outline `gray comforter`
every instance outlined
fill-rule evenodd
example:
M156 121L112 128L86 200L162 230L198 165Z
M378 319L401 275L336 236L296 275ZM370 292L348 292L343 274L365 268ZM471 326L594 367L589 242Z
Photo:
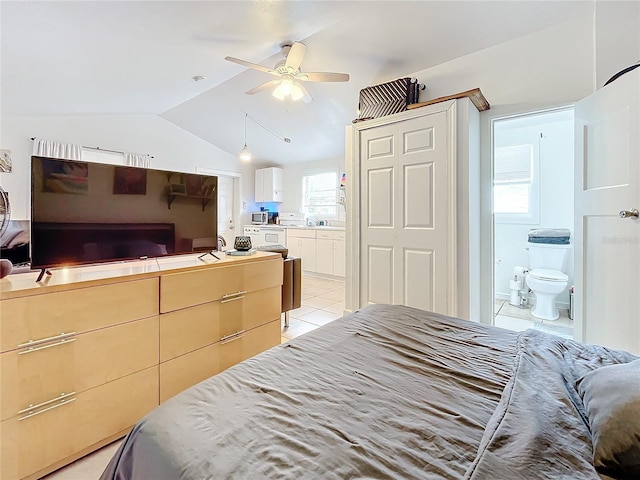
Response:
M606 364L627 362L635 358L629 354L581 344L534 331L517 333L400 306L371 306L246 361L191 388L159 406L134 427L102 475L101 480L222 479L387 479L599 479L591 464L591 441L582 404L574 388L575 380L589 370Z

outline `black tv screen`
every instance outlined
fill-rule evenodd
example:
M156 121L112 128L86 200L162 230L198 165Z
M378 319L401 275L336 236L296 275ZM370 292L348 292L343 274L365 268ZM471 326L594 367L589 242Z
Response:
M40 269L102 262L156 257L187 253L204 249L213 249L217 244L217 177L213 176L40 157L34 156L31 163L31 267Z

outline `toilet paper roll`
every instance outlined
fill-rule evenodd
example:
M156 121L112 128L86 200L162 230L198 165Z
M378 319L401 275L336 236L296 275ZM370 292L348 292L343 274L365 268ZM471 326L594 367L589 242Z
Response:
M528 271L529 270L525 267L520 266L516 266L515 268L514 266L514 275L519 281Z
M520 279L519 281L511 280L510 283L510 290L514 290L518 291L522 289L523 287L523 283Z

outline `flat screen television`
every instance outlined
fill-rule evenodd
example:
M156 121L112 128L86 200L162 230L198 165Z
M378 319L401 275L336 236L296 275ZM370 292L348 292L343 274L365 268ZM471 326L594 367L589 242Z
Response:
M30 243L31 269L37 269L156 257L188 253L206 248L214 249L217 244L217 177L213 176L49 158L33 156L31 163L31 234Z

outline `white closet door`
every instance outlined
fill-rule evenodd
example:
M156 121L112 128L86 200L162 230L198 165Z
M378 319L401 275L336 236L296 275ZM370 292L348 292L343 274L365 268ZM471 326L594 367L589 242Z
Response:
M446 314L455 314L454 292L455 282L455 188L452 183L453 168L446 111L432 114L362 131L360 148L361 214L360 220L361 238L361 305L372 303L402 304Z

